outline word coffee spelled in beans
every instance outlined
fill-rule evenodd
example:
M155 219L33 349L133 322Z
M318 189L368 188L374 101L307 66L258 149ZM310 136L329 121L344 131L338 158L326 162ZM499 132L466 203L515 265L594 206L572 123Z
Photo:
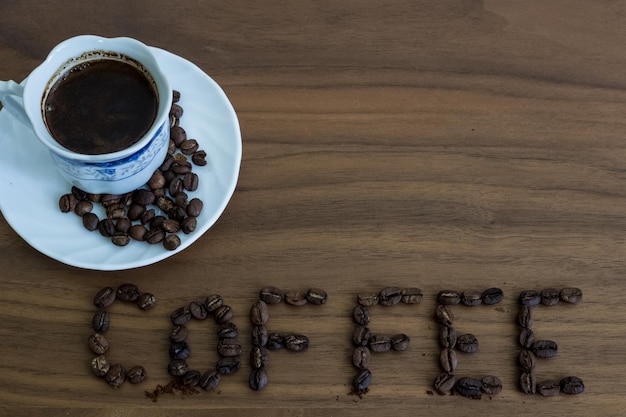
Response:
M269 379L268 371L269 357L277 351L300 352L308 350L311 342L308 336L298 331L277 331L268 329L271 306L281 303L301 308L307 305L317 306L325 304L329 298L327 292L318 288L310 288L306 291L281 289L276 287L262 287L249 310L251 348L247 353L238 339L238 329L233 320L233 310L218 293L175 309L169 316L172 326L169 336L169 361L166 368L172 379L166 386L158 385L153 392L146 391L146 396L154 401L161 395L179 393L186 395L200 392L196 388L207 391L214 390L219 386L222 376L237 372L241 366L241 354L248 354L251 371L247 382L252 390L260 391L267 387ZM499 394L503 388L501 379L493 374L457 376L458 363L466 360L481 349L479 337L471 333L458 331L454 324L461 310L483 305L488 307L495 306L503 300L504 292L496 287L482 291L467 291L443 290L436 295L435 320L440 326L438 336L440 347L438 358L440 372L434 379L434 388L440 394L456 394L471 398ZM521 369L519 376L519 388L523 393L553 396L561 394L576 395L585 392L584 380L575 376L566 376L555 379L539 379L536 370L537 362L558 357L559 347L554 340L536 337L532 327L536 308L573 305L582 301L583 295L581 289L568 287L561 289L528 290L520 292L517 322L520 327L519 340L522 349L517 356L517 362ZM352 379L350 394L358 395L361 399L369 390L374 377L369 367L377 357L386 357L385 352L404 352L410 348L410 337L403 333L391 334L370 329L371 316L370 310L376 308L383 310L393 306L419 304L424 296L418 288L386 287L375 293L362 293L357 295L352 315L355 324L351 338L353 346L351 358L356 372ZM98 309L90 320L94 332L87 339L88 348L95 354L90 363L92 372L114 387L119 387L125 380L136 384L146 378L147 371L139 365L127 367L120 363L108 361L109 343L105 336L111 324L108 308L117 301L136 304L141 310L151 309L157 299L153 294L140 291L134 284L124 284L117 287L104 287L96 293L92 301ZM216 348L219 358L213 368L203 371L190 368L188 362L193 350L187 340L190 322L201 322L212 316L218 327Z
M190 198L189 194L197 190L199 179L197 174L193 172L193 166L203 166L207 164L205 151L200 149L197 140L188 138L186 132L179 124L184 110L177 103L180 98L180 92L174 91L172 106L170 112L170 140L168 153L160 167L156 170L144 187L123 195L106 194L102 195L89 194L75 187L68 193L61 196L59 200L59 211L66 213L73 212L81 218L85 230L98 232L117 246L127 246L132 240L145 242L149 244L160 244L167 250L176 250L181 244L180 231L184 234L192 233L197 228L197 219L203 208L203 202L197 198ZM97 204L105 214L101 219L94 211Z

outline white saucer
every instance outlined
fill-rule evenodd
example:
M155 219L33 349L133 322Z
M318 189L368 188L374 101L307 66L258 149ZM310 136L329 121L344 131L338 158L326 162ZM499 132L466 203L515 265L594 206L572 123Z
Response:
M200 188L189 196L200 198L204 204L196 230L188 236L180 232L181 246L174 251L168 251L162 246L133 241L126 247L117 247L97 232L90 232L83 228L81 219L73 213L61 213L58 207L59 197L70 191L70 186L61 176L54 165L47 149L38 141L33 132L9 115L5 109L0 112L0 210L11 227L31 246L42 253L68 265L95 270L121 270L149 265L178 253L193 243L215 223L224 210L235 189L239 173L242 151L241 135L235 111L221 88L207 75L191 62L161 49L152 48L173 88L181 92L180 105L185 109L180 123L190 137L196 139L207 154L207 166L193 168L199 177Z

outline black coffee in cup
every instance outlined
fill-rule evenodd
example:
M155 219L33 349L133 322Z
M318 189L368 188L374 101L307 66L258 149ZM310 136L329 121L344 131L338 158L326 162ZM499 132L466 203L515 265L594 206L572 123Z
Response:
M158 109L158 96L153 82L146 73L132 64L119 60L102 58L81 63L66 70L52 86L43 103L43 109L46 126L52 137L62 146L77 153L93 155L106 154L126 149L141 139L151 127L156 117Z

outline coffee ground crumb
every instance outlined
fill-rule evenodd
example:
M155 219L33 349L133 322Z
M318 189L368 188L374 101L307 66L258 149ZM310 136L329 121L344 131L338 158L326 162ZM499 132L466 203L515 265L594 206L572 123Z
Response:
M181 397L183 397L196 394L200 392L198 389L184 386L174 379L172 380L165 386L158 384L152 392L146 390L145 393L146 397L150 399L154 402L156 402L160 396L167 394L172 395L180 394Z

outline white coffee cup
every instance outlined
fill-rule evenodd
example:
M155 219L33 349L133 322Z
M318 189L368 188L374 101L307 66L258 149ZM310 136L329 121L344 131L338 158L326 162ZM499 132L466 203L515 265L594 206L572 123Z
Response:
M55 47L44 61L20 84L13 81L0 81L0 100L7 111L32 130L41 143L48 148L55 164L62 176L71 184L89 193L100 194L122 194L140 187L148 181L154 172L162 163L167 153L170 132L169 115L172 99L172 89L149 47L135 39L129 38L106 38L90 35L83 35L68 39ZM114 59L132 63L139 66L153 82L158 98L158 107L155 119L147 133L136 142L122 150L105 154L81 154L65 148L52 137L45 124L44 103L50 89L58 78L68 69L94 59Z

